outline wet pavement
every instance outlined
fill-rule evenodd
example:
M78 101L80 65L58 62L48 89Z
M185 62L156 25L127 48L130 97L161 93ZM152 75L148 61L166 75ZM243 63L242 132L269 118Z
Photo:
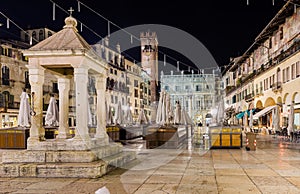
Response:
M124 168L118 168L103 177L95 179L69 178L0 178L0 193L93 193L101 188L106 187L111 194L136 193L134 194L158 193L226 193L230 194L234 193L270 193L274 194L291 193L300 193L300 143L292 143L286 138L267 135L257 135L257 147L256 151L246 151L245 147L238 149L217 149L205 150L201 143L196 146L190 146L189 149L145 149L145 142L141 139L132 140L127 142L124 149L137 151L137 160L133 161Z

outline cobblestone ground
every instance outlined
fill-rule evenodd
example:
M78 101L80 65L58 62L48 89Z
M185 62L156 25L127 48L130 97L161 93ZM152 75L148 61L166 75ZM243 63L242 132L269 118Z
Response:
M276 194L289 193L293 194L300 193L300 143L291 143L288 139L280 137L275 137L267 135L258 135L258 147L256 151L246 151L244 147L240 149L218 149L204 150L200 148L195 148L179 150L171 150L153 149L149 150L143 149L145 143L141 140L129 143L124 148L137 150L137 160L132 162L124 169L119 168L115 170L103 177L95 179L67 178L0 178L0 193L92 193L105 186L111 194L136 193L134 194L157 193L225 193L231 194L234 193L269 193Z

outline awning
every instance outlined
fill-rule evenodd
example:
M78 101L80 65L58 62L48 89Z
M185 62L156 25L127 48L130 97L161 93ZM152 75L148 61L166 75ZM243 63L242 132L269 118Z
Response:
M277 106L275 105L271 106L265 108L257 113L253 115L253 119L257 119L262 116L263 116L271 111L273 111L271 110Z

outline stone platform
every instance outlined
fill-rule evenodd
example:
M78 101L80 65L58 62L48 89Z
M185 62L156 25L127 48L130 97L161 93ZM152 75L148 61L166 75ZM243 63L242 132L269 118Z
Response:
M12 150L4 151L2 155L2 163L0 163L0 177L71 177L94 178L100 177L117 167L121 167L130 161L136 158L135 152L123 151L123 147L119 144L114 143L103 146L95 147L89 150Z

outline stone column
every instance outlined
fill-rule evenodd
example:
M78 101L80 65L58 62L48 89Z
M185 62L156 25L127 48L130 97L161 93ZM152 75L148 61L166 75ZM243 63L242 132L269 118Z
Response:
M189 115L192 120L192 116L193 118L192 114L193 110L192 112L193 108L192 110L192 95L189 95L189 99L188 103L189 109Z
M87 119L88 114L87 110L88 102L87 93L88 73L88 68L86 67L75 67L74 70L74 78L76 94L76 130L75 139L81 139L86 140L90 139L88 131L87 123L88 117Z
M58 134L57 138L60 138L65 139L71 137L70 135L68 122L69 110L69 96L70 84L70 80L66 78L58 78L58 82L59 98L59 123Z
M29 79L31 86L31 106L33 107L31 121L30 136L28 140L29 144L35 142L42 140L41 141L45 140L44 136L45 134L45 130L43 127L43 93L44 73L44 69L40 67L36 67L28 66L29 70Z
M106 114L105 98L106 80L106 76L102 74L96 76L96 81L97 99L97 106L96 110L97 120L97 126L96 131L95 138L98 138L103 139L104 143L107 144L108 144L108 136L106 132Z

